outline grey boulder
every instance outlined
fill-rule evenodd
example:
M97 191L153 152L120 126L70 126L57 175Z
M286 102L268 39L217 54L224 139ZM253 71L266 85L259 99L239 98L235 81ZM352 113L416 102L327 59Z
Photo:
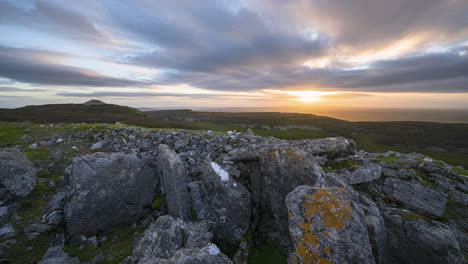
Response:
M265 149L259 157L262 178L261 185L260 211L267 212L261 221L271 226L265 228L279 232L276 236L281 247L285 247L289 245L288 234L288 215L285 200L286 196L296 187L301 185L322 186L326 184L324 173L312 155L300 149L287 146L277 146Z
M184 164L177 153L170 149L167 145L162 144L158 146L158 155L157 159L163 194L165 193L169 214L176 218L180 218L184 220L190 220L191 215L190 206L190 200L187 188L187 172Z
M48 249L41 261L40 261L36 264L79 264L80 262L78 258L73 258L68 256L59 245Z
M22 152L16 149L9 148L0 149L0 184L4 185L8 190L12 194L19 197L26 197L35 188L36 180L36 171L32 162L25 157Z
M355 154L357 149L356 144L353 140L347 139L343 137L328 137L330 138L314 139L302 140L292 141L291 146L298 148L316 156L325 156L329 158L345 157L346 156Z
M11 224L7 224L0 228L0 242L7 240L14 237L15 235L15 231L12 225Z
M221 247L226 248L237 247L241 240L242 236L246 233L249 228L250 216L250 194L246 188L229 176L227 172L214 162L205 162L200 169L202 172L200 181L196 181L189 184L190 193L192 202L192 209L198 219L212 221L216 223L215 234L216 241L222 241Z
M422 220L410 221L405 221L397 214L385 215L385 222L387 230L390 255L389 263L418 264L425 264L448 263L459 264L466 263L455 235L449 227L441 223L434 221L426 221Z
M8 208L9 207L3 206L1 207L0 208L0 225L2 225L8 222L10 215Z
M145 231L143 235L135 244L133 251L133 255L128 262L141 264L160 263L174 264L191 263L209 264L222 263L231 263L229 259L218 249L216 245L211 243L213 237L212 230L213 224L207 221L203 221L195 223L190 223L184 222L180 219L175 219L168 215L160 217Z
M149 160L141 159L134 154L112 153L95 153L91 155L86 155L75 158L72 163L66 170L66 179L68 186L64 211L68 231L73 234L82 234L93 237L97 232L106 232L116 225L123 222L135 221L146 213L146 208L153 201L158 184L155 170ZM60 204L60 196L56 202Z
M387 178L384 183L383 188L384 193L390 196L409 208L430 216L440 216L444 213L447 199L444 195L429 188L425 187L418 183L404 181L399 179Z
M380 178L382 174L382 167L379 165L372 163L365 163L365 164L361 166L355 170L349 173L344 175L344 181L348 184L358 184L372 181L376 180Z
M353 200L352 196L347 190L338 187L328 188L316 188L308 186L299 186L287 196L286 201L289 214L289 229L291 237L293 241L293 250L289 257L289 263L344 263L375 263L367 230L366 220L362 211L359 207Z

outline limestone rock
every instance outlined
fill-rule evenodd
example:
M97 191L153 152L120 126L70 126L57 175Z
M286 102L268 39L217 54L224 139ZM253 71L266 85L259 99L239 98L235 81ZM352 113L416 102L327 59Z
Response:
M216 223L215 236L218 241L222 241L221 247L237 247L242 237L249 228L250 216L250 194L246 188L228 175L220 166L213 162L205 162L200 169L202 172L200 181L192 182L189 186L192 203L192 208L198 219L212 221Z
M155 170L149 160L140 159L135 154L111 153L95 153L91 155L80 156L74 159L72 164L66 169L66 180L69 187L64 209L68 232L73 234L80 233L91 237L100 231L106 231L118 224L124 222L134 221L145 214L145 209L153 200L158 184Z
M404 181L398 179L388 178L385 180L382 190L388 195L392 197L409 208L417 211L421 213L433 216L440 216L444 213L447 200L444 195L429 188L425 187L418 183Z
M287 196L286 203L289 214L289 226L290 234L293 240L294 249L289 258L289 263L344 263L375 263L367 230L365 217L358 205L354 202L350 193L344 189L336 187L330 188L316 188L308 186L299 186Z
M76 258L72 258L67 255L60 246L55 246L57 247L53 247L49 248L43 257L43 259L36 264L78 264L81 262Z
M460 249L460 246L454 234L449 227L441 223L434 221L426 221L422 220L410 221L404 221L399 215L393 214L384 216L387 230L390 255L389 263L408 263L422 264L451 263L461 264L464 263L463 255Z
M22 152L16 149L9 148L0 149L0 184L4 185L8 190L12 194L19 197L25 197L35 188L36 180L36 171L34 167L32 162L25 157Z
M328 138L316 139L303 140L299 140L291 142L291 146L298 148L307 152L313 155L320 156L325 156L328 158L346 157L344 156L355 154L357 149L356 144L353 140L347 139L343 137L332 137Z
M344 179L346 183L351 184L358 184L372 181L376 180L380 178L382 174L382 167L376 164L372 163L365 163L365 164L361 166L355 170L345 175Z
M170 149L167 145L161 144L158 148L158 158L157 158L161 182L163 191L165 194L169 212L174 217L181 218L188 221L191 217L190 206L190 200L187 188L187 172L184 164L177 153Z
M15 231L12 225L11 224L7 224L0 228L0 242L1 242L14 237L15 235Z
M262 177L260 208L268 214L261 221L269 221L271 226L267 227L278 232L279 241L280 246L284 247L290 244L288 237L288 218L286 205L284 201L287 195L296 187L305 184L315 186L321 186L325 184L325 180L323 171L316 161L313 156L299 149L286 146L276 146L262 153L259 157Z
M213 224L207 221L203 221L195 223L188 223L184 222L180 219L175 219L168 215L160 217L148 228L140 239L135 244L132 257L130 259L129 263L147 264L154 263L181 264L198 263L203 264L232 263L217 247L216 245L211 243L213 237L212 230Z
M3 206L1 207L0 208L0 225L2 225L6 223L7 222L8 222L10 215L8 208L9 207Z

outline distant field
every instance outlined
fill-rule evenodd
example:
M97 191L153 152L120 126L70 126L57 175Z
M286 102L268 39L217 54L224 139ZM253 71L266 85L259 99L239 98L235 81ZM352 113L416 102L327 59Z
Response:
M247 112L240 113L222 112L199 112L188 110L164 110L144 112L158 120L164 120L176 122L180 126L192 128L224 131L233 130L245 132L249 126L255 134L266 137L271 136L282 139L289 139L318 138L339 135L354 139L357 143L359 148L372 152L383 152L391 150L407 153L412 152L420 152L454 165L461 165L468 168L468 124L459 124L424 122L413 122L409 121L399 122L352 122L326 117L308 114ZM291 126L309 126L317 129L305 129L293 128L284 130L284 127Z
M233 130L244 132L249 128L257 135L265 137L273 137L290 140L309 138L319 138L339 135L354 139L360 148L372 152L383 152L391 150L402 152L420 152L454 165L462 165L468 169L468 124L421 122L353 122L327 117L308 114L282 113L276 112L199 112L188 110L174 110L152 111L143 112L133 108L109 104L103 105L64 104L58 105L31 106L15 109L0 109L0 121L14 122L53 123L106 123L113 124L117 122L132 125L153 128L174 128L196 130L228 131ZM0 130L0 139L6 139L17 136L17 132L14 127L4 123Z

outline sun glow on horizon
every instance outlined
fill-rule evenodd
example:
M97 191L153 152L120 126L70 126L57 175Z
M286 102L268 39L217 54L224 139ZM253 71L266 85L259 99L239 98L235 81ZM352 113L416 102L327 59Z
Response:
M317 102L323 100L325 96L329 96L330 95L338 93L336 92L331 92L311 91L280 91L268 90L268 92L278 93L286 95L286 97L289 97L293 100L309 103L310 102Z

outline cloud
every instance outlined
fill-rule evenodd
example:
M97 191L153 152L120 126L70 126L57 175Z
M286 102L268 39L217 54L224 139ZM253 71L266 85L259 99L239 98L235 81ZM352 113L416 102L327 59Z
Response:
M109 38L100 30L99 30L86 14L78 13L77 9L71 10L47 1L32 1L32 6L27 8L22 6L17 3L10 3L7 1L0 1L0 24L9 25L21 25L28 28L34 28L43 32L59 35L64 38L94 43L100 45L104 42L110 42Z
M81 68L62 65L46 61L46 59L51 53L38 50L15 48L0 46L0 77L11 79L21 82L35 84L66 86L112 87L125 87L135 85L142 85L147 84L142 82L105 76L95 72Z
M300 89L337 91L388 92L468 92L468 56L459 55L465 48L457 48L445 53L431 53L419 54L403 57L398 59L377 61L363 69L354 69L328 68L320 69L301 66L284 68L280 67L268 72L255 73L240 70L234 73L212 75L188 72L179 72L167 75L166 84L176 83L181 81L196 87L202 87L206 89L225 90L252 90L273 88L278 89Z
M43 92L48 90L42 89L23 89L12 87L0 87L0 92Z
M332 0L325 1L319 0L262 0L242 1L220 0L193 1L187 0L119 0L97 1L87 0L70 2L44 0L27 2L0 1L0 24L27 27L31 30L64 39L75 40L68 48L75 51L93 49L95 65L77 64L80 68L63 65L63 54L58 53L53 45L40 43L41 49L25 48L37 44L18 39L25 47L8 47L0 40L0 77L24 83L61 86L114 87L144 87L148 85L184 85L217 91L257 91L265 89L288 90L350 91L364 94L372 92L468 92L468 49L466 45L468 33L468 2L463 0ZM91 94L61 93L60 96L114 96L125 97L160 96L179 96L179 94L127 93L100 92ZM113 67L112 62L138 66L145 69L135 74L125 74ZM105 46L113 43L123 44L117 52L108 50ZM108 76L86 68L101 68L115 76ZM424 52L430 47L444 51L436 53ZM147 81L140 81L118 77L127 75ZM190 98L200 98L212 96L189 94ZM310 63L321 60L327 63Z
M200 99L207 98L216 98L229 97L248 98L255 97L257 96L251 95L224 94L215 93L209 94L205 94L207 93L202 94L186 93L187 94L179 93L171 93L163 92L165 93L159 92L161 93L153 92L103 92L81 93L75 93L63 92L61 93L56 93L57 96L70 97L87 97L91 98L108 97L121 97L125 98L134 97L168 97L191 98L195 98L193 99L200 98Z

